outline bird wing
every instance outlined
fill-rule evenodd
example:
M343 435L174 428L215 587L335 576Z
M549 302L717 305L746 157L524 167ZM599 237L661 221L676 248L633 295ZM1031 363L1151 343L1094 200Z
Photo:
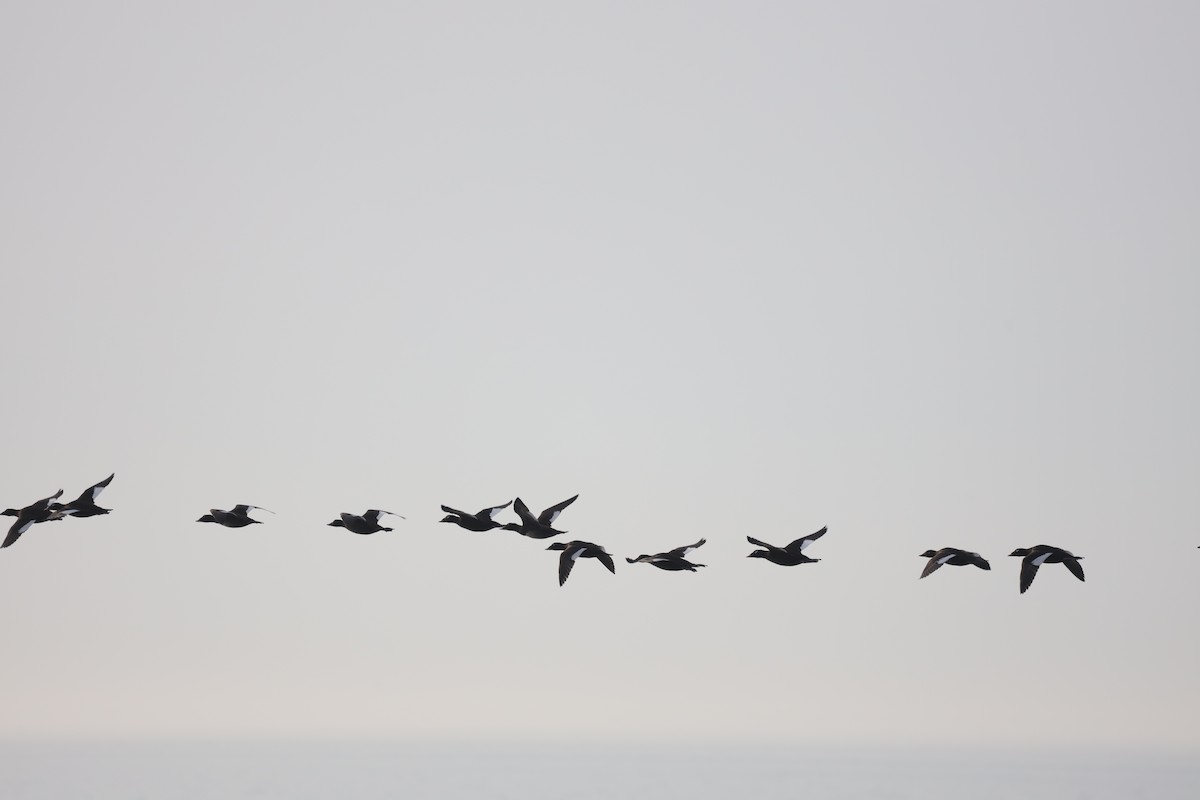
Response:
M274 513L264 508L252 505L244 504L238 504L229 511L228 513L239 516L248 517L249 510L254 509L266 511L269 513Z
M475 516L481 519L493 518L502 510L511 505L513 501L511 500L503 504L482 509Z
M615 565L610 554L602 549L595 553L595 557L612 573L615 574Z
M1032 583L1040 566L1027 556L1022 561L1020 580L1020 592L1025 593Z
M402 519L407 519L401 515L389 511L376 509L369 509L363 516L363 518L377 525L380 515L385 514L396 516Z
M524 526L532 526L537 524L537 520L532 514L525 503L518 497L513 502L513 508L520 518Z
M1072 557L1073 558L1065 558L1063 562L1073 575L1081 581L1085 581L1084 572L1082 566L1077 559Z
M668 551L666 555L682 558L706 543L706 539L703 538L694 544L679 547Z
M752 544L765 548L770 551L777 552L786 552L785 548L781 548L767 543L749 536L746 536L747 540Z
M32 504L26 509L22 509L22 511L26 510L35 511L43 511L49 508L51 502L61 497L63 490L60 488L56 493L46 498L41 499Z
M800 538L788 544L784 549L790 552L801 552L815 541L823 536L827 531L827 526L811 534Z
M472 515L445 505L440 505L441 509L446 513L456 515L460 517L470 517L474 515Z
M20 537L34 522L30 519L25 519L19 516L17 520L12 524L4 541L0 546L0 549L8 547L17 541Z
M942 565L942 551L938 551L933 557L929 558L928 562L920 576L920 578L926 577L939 569Z
M545 526L552 526L562 511L576 500L579 496L578 494L572 497L546 509L541 513L537 519L539 523Z
M575 562L584 547L573 543L563 549L560 555L559 564L559 581L561 587L564 584L570 574Z
M111 482L115 476L114 472L104 480L93 485L81 495L80 500L87 498L90 502L94 504L96 500L101 493Z

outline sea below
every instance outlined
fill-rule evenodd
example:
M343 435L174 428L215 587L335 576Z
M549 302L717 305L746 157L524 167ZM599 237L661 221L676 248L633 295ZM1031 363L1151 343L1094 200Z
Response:
M945 800L1017 798L1024 800L1193 800L1200 797L1200 758L1198 754L1062 750L983 750L975 749L716 745L510 744L433 744L365 742L255 742L4 743L0 750L0 797L8 800L244 800L268 798L353 798L567 800L778 798Z

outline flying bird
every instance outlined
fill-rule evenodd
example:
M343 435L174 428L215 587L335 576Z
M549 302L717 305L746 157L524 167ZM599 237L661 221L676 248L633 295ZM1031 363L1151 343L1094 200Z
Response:
M356 534L367 535L382 531L391 532L393 528L383 526L379 524L379 517L384 514L396 516L402 519L407 518L393 512L375 509L370 509L360 516L344 512L340 514L340 518L328 523L329 526L342 527Z
M680 547L661 553L650 555L641 555L636 558L626 558L627 563L647 563L665 571L680 571L685 570L695 572L698 568L706 565L691 562L686 559L686 555L705 544L706 540L701 538L697 543Z
M611 557L603 547L587 542L577 540L566 543L556 542L546 549L562 551L559 560L559 579L560 587L564 584L570 574L576 560L580 558L596 558L611 572L615 575L615 566Z
M1063 563L1073 575L1081 581L1085 580L1083 568L1079 562L1083 557L1075 555L1066 550L1057 547L1046 545L1038 545L1032 548L1020 548L1013 551L1009 556L1022 557L1020 577L1020 593L1025 593L1032 583L1041 565L1045 563Z
M62 495L63 490L61 488L52 496L39 500L32 504L20 509L5 509L0 515L17 517L10 528L4 541L0 546L0 550L14 544L33 524L62 518L62 514L52 509L50 505Z
M261 521L251 518L248 512L252 509L256 509L274 513L264 508L246 504L240 504L229 510L210 509L210 513L202 516L196 521L207 523L215 523L226 527L235 528L245 527L251 524L261 524Z
M79 497L67 504L53 504L52 510L60 512L65 516L70 516L83 518L98 515L107 514L112 510L99 507L95 501L100 494L111 482L115 476L115 472L102 481L93 485L83 492Z
M804 550L827 532L827 527L824 527L813 533L795 540L783 547L778 547L748 536L747 541L764 549L753 551L747 556L753 558L762 558L782 566L794 566L800 564L816 562L820 560L803 555Z
M536 519L522 500L518 496L513 502L513 509L521 519L521 523L507 523L500 527L504 529L518 532L527 537L537 539L547 538L567 532L553 528L553 524L564 509L574 502L579 496L578 494L572 497L546 509Z
M984 570L990 570L990 564L977 553L950 547L946 547L938 550L927 550L920 556L929 560L919 578L923 578L931 574L944 565L959 566L972 565Z
M467 530L481 532L501 527L501 523L496 522L494 518L500 511L512 504L511 500L503 504L482 509L477 514L472 514L455 509L445 505L440 506L447 515L439 522L448 523L453 523Z

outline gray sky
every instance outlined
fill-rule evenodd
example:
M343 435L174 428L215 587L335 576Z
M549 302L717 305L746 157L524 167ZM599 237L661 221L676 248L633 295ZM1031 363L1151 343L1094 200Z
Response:
M1197 527L1200 156L1198 9L1189 3L192 4L16 3L0 7L0 207L7 390L0 505L18 507L63 487L69 497L115 470L106 517L38 526L0 556L0 737L206 736L644 738L1200 747ZM536 510L579 492L559 526L618 555L617 575L585 561L561 590L547 543L438 525L440 502L472 510L521 496ZM1020 597L1013 548L1045 542L1085 555L1086 584L1053 565ZM780 544L825 525L831 532L808 552L823 561L789 570L748 558L747 533ZM394 533L361 538L324 526L338 513L370 506L407 514ZM665 573L622 560L702 538L700 574ZM945 569L920 582L921 550L949 545L982 551L993 570ZM202 512L239 503L267 506L266 524L242 531L195 524Z

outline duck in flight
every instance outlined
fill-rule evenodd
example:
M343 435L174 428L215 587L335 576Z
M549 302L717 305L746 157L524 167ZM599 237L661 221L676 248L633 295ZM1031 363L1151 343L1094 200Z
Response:
M753 551L747 556L753 558L762 558L782 566L793 566L806 563L814 563L820 560L809 557L803 554L804 550L828 531L826 526L817 531L795 540L783 547L778 547L748 536L747 541L764 549Z
M226 527L235 528L245 527L251 524L261 524L261 521L249 517L249 510L254 509L275 513L264 508L246 504L240 504L229 510L210 509L210 513L204 515L197 520L199 522L219 524Z
M554 550L561 551L559 562L559 580L560 586L564 585L577 559L581 558L596 558L611 572L615 575L615 566L611 556L603 547L587 542L577 540L566 543L557 542L547 547L547 550Z
M51 507L52 503L62 495L63 490L61 489L52 496L39 500L32 504L20 509L5 509L0 515L17 517L9 530L4 541L0 546L0 550L14 544L33 524L52 520L61 519L63 515Z
M578 494L572 497L546 509L535 518L526 505L518 496L513 502L513 509L521 519L521 523L508 523L501 526L504 530L516 531L529 538L540 539L547 538L568 532L553 528L553 524L564 509L570 505L578 498Z
M407 518L393 512L375 509L370 509L360 516L344 512L336 519L327 525L335 527L342 527L356 534L367 535L382 531L391 532L393 528L383 526L379 524L379 517L385 513L403 519Z
M54 504L51 509L59 512L63 515L82 518L98 515L107 514L112 510L99 507L95 501L100 494L111 482L115 476L115 472L102 481L88 488L79 497L67 504Z
M977 553L950 547L945 547L936 551L927 549L921 556L929 560L920 576L921 579L931 574L944 565L959 566L972 565L984 570L990 570L990 564Z
M705 565L691 562L685 558L688 554L706 543L706 539L701 538L697 543L676 548L669 551L651 555L641 555L636 558L626 558L627 563L647 563L660 569L668 571L680 571L685 570L695 572L700 567L705 567Z
M447 515L439 522L448 523L453 523L467 530L478 532L486 531L501 527L501 523L496 522L494 518L500 511L512 504L511 500L503 504L486 508L475 514L466 513L442 504L441 508Z
M1057 547L1046 545L1038 545L1032 548L1020 548L1013 551L1009 556L1022 557L1020 580L1020 593L1025 593L1032 583L1041 565L1045 563L1063 563L1073 575L1081 581L1085 580L1083 568L1079 562L1083 557L1075 555L1066 550Z

